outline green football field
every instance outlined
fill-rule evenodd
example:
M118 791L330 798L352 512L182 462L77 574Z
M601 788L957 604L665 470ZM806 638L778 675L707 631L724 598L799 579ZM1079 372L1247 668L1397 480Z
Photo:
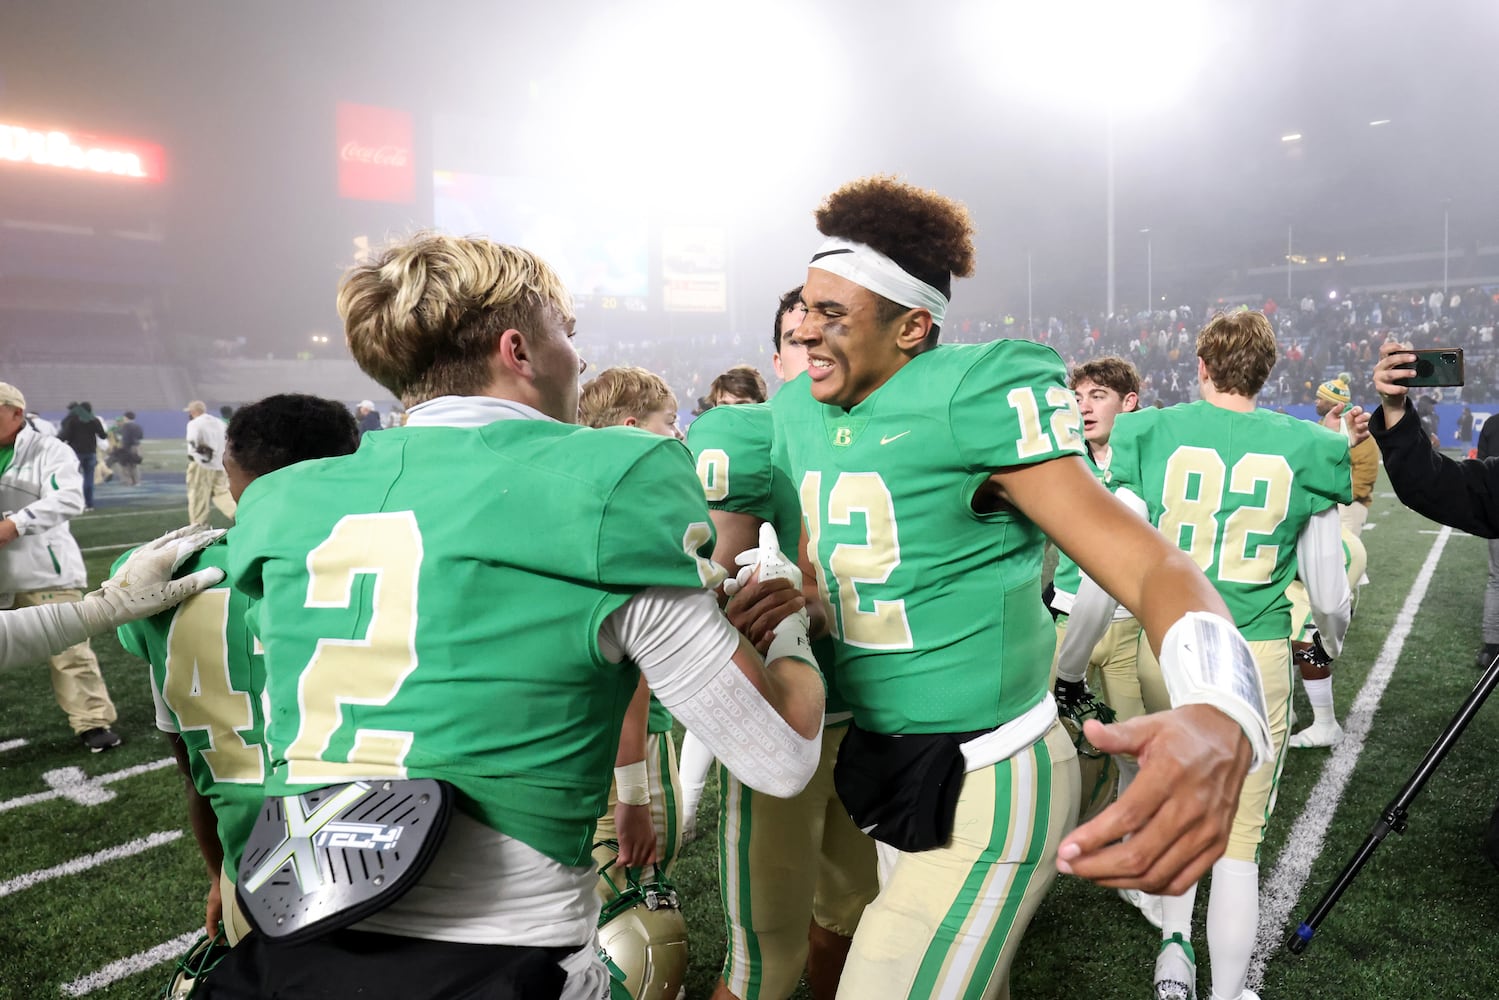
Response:
M1499 927L1499 874L1477 855L1480 837L1499 790L1499 700L1480 713L1414 806L1408 834L1390 838L1331 915L1306 955L1293 958L1278 945L1344 865L1476 681L1475 655L1487 562L1485 541L1440 529L1402 508L1388 492L1378 494L1366 541L1370 576L1334 678L1339 716L1350 735L1337 751L1291 751L1262 860L1262 948L1255 960L1263 998L1494 998ZM83 751L54 705L44 667L13 669L0 678L0 998L153 997L200 922L208 880L188 829L176 772L154 723L145 669L110 637L94 642L119 713L123 747L97 756ZM1141 998L1149 995L1157 933L1112 892L1062 877L1044 905L1020 949L1011 994L1018 998ZM675 872L692 936L688 997L709 995L724 945L710 808ZM185 504L152 497L137 505L104 507L73 522L95 583L124 548L185 522ZM1207 893L1202 892L1196 928L1200 948ZM1303 720L1312 715L1298 684L1295 700ZM1203 997L1210 987L1206 960L1198 970Z

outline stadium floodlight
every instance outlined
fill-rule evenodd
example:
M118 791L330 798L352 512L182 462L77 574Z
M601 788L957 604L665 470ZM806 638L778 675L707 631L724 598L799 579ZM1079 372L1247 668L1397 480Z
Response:
M1303 138L1302 133L1289 133L1281 136L1281 141L1284 143L1289 143L1299 141Z
M787 147L810 98L806 74L784 68L778 57L825 33L819 12L783 0L765 0L750 11L741 6L690 0L655 0L642 4L601 4L568 30L572 36L557 74L542 87L559 140L572 146L579 135L603 155L599 164L570 164L574 170L603 172L623 184L644 187L675 202L704 186L763 173L779 137ZM839 46L829 45L818 51L818 104L821 112L840 113L852 70Z
M1391 123L1391 119L1379 119L1368 122L1371 127L1376 127L1386 125Z
M1027 103L1067 111L1104 114L1102 134L1107 178L1105 316L1115 311L1115 278L1114 135L1116 122L1131 115L1169 105L1185 94L1206 58L1210 44L1203 4L1191 0L1050 0L1046 3L994 3L987 0L971 0L955 17L958 36L968 41L970 62L983 68L1001 94Z

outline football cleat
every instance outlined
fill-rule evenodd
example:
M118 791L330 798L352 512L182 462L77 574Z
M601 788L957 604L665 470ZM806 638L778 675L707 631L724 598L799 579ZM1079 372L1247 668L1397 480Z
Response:
M1117 795L1119 772L1113 758L1093 745L1083 734L1083 723L1092 717L1104 724L1112 724L1116 719L1112 709L1085 689L1081 698L1057 698L1059 718L1076 748L1081 779L1078 824L1087 822L1110 804Z
M170 980L162 992L157 995L160 1000L188 1000L196 995L208 974L229 954L230 948L227 939L221 930L212 940L205 935L200 936L184 956L177 960Z
M1334 721L1325 723L1317 722L1289 737L1289 745L1293 748L1329 748L1337 746L1341 741L1344 734L1341 726Z
M638 1000L676 1000L683 987L687 968L687 930L674 886L657 865L632 870L617 865L617 842L596 843L593 856L600 866L597 890L602 902L598 926L598 942L612 979L612 996Z
M1192 946L1179 932L1162 941L1155 968L1153 997L1157 1000L1197 1000L1195 958Z

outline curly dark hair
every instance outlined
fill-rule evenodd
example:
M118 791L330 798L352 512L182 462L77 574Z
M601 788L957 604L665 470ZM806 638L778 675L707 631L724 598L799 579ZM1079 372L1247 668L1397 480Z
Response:
M973 223L965 205L931 190L923 189L887 175L878 175L849 182L828 196L814 214L818 230L826 236L839 237L868 245L889 257L910 274L933 286L950 299L952 277L970 277L974 268ZM888 323L909 308L879 296L877 319ZM928 341L934 344L940 329L934 325Z
M891 176L878 175L850 182L828 196L814 214L819 232L867 244L892 259L908 272L945 292L950 291L950 276L969 277L974 269L973 222L965 206L934 191L922 189Z
M227 428L227 449L233 452L234 460L247 472L257 477L301 461L352 454L359 447L360 433L353 416L342 403L306 394L276 394L240 408L234 412Z

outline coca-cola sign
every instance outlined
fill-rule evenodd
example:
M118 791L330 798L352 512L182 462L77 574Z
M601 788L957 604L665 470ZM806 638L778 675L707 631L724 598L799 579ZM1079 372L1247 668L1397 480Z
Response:
M404 147L389 145L374 147L361 145L357 142L352 140L343 145L340 155L342 160L391 167L406 167L411 151Z
M409 112L389 108L340 102L337 107L338 182L340 198L410 204L415 196L415 174L412 145L412 118Z
M135 140L119 139L57 129L40 129L22 125L0 123L0 164L18 164L74 172L81 175L108 177L135 181L158 182L162 179L164 154L160 146Z

